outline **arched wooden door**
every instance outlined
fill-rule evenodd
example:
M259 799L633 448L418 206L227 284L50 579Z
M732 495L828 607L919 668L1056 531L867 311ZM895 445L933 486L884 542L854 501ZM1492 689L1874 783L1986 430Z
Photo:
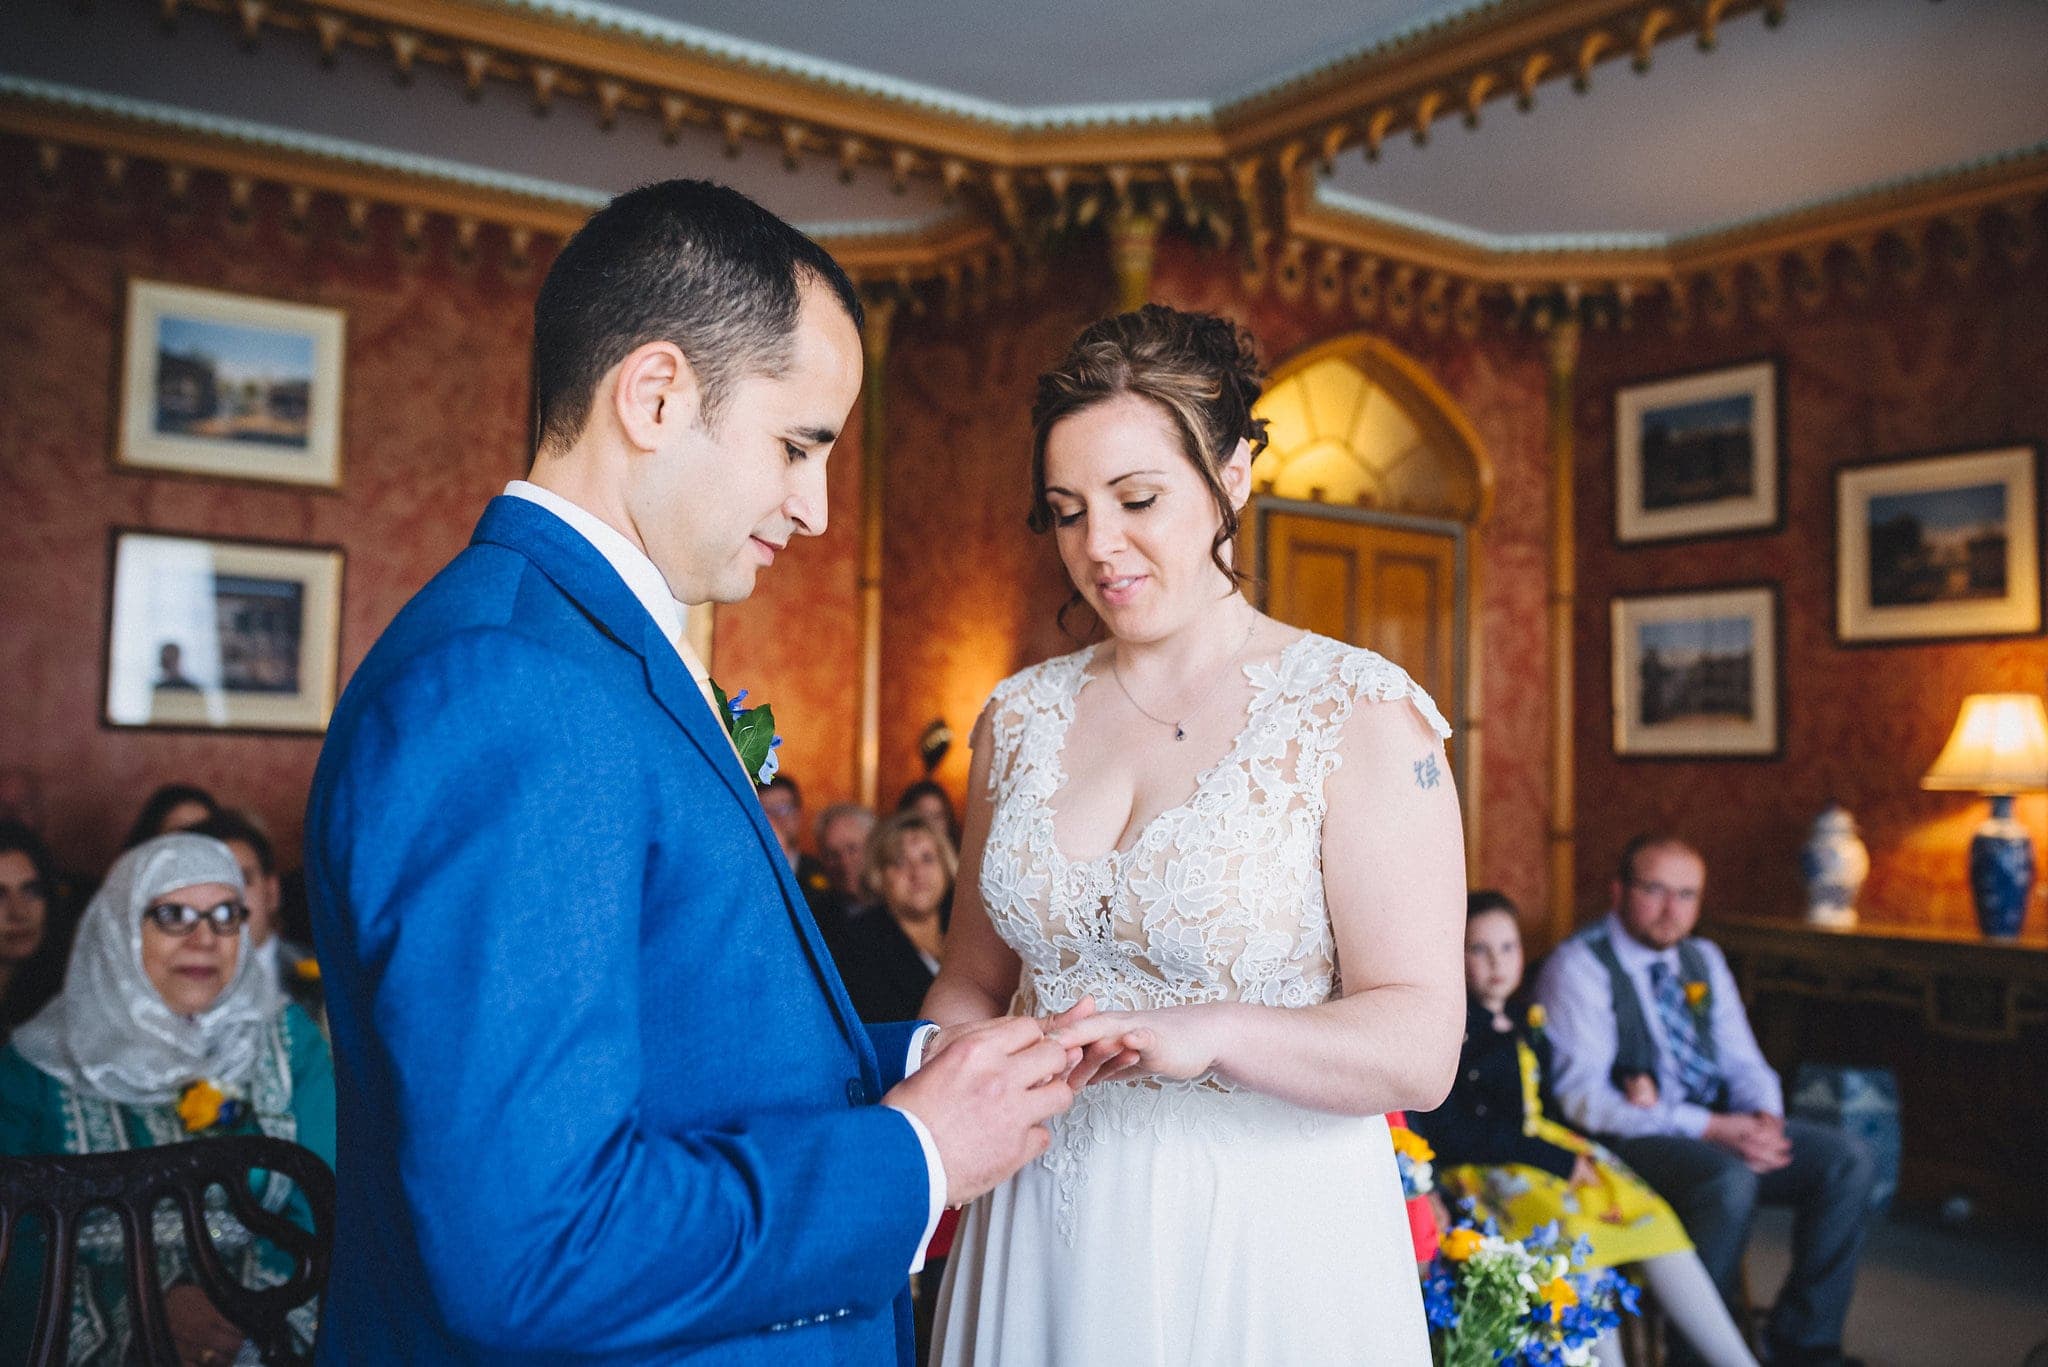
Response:
M1450 752L1466 815L1468 857L1475 857L1480 837L1477 753L1480 725L1474 683L1478 640L1473 618L1475 541L1490 491L1490 468L1471 425L1417 363L1379 339L1359 336L1323 344L1279 367L1255 413L1267 420L1269 445L1254 464L1253 566L1264 587L1266 609L1282 621L1377 651L1407 670L1435 699L1455 730Z

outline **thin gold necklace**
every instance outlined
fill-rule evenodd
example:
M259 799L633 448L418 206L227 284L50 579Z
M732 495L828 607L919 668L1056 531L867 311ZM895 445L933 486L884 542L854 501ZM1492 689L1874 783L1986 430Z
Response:
M1160 717L1146 709L1132 694L1121 677L1118 657L1112 654L1111 663L1113 679L1129 703L1145 717L1157 724L1171 728L1177 742L1186 740L1185 721L1198 714L1219 689L1231 666L1249 643L1258 623L1258 617L1255 611L1251 616L1244 636L1218 669L1214 679L1198 700L1187 709L1180 720L1174 721Z

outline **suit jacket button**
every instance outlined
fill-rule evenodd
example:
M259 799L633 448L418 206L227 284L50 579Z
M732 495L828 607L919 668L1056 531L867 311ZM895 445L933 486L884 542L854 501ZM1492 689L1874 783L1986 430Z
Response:
M859 1107L869 1104L874 1098L869 1088L862 1078L856 1077L848 1080L846 1086L846 1095L850 1106Z

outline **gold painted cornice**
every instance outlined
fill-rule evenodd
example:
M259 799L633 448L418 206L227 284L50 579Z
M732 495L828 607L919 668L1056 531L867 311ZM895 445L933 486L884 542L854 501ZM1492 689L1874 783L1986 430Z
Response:
M1071 225L1157 216L1238 246L1247 287L1385 322L1476 331L1488 316L1522 320L1532 297L1576 314L1585 300L1624 320L1640 299L1661 299L1671 322L1725 321L1745 307L1765 317L1787 299L1816 308L1839 283L1853 293L1886 274L1913 284L1929 260L1966 270L1991 250L2018 259L2035 249L2048 160L2038 154L1874 192L1659 246L1552 250L1494 247L1324 206L1309 193L1317 171L1349 148L1374 156L1392 135L1425 141L1442 118L1475 124L1502 100L1527 108L1552 82L1584 88L1603 64L1623 59L1644 70L1661 44L1687 37L1709 48L1728 19L1758 9L1775 21L1787 0L1510 0L1218 109L1212 117L1051 128L1009 124L479 0L153 0L167 22L198 13L235 26L250 44L282 38L312 42L330 59L345 47L384 54L403 80L423 65L450 69L475 92L491 81L523 86L538 109L586 101L609 136L708 128L735 154L752 141L776 146L790 170L884 171L898 186L929 178L961 206L962 218L918 237L827 237L827 244L864 283L943 281L949 307L1011 284L1016 267ZM457 186L407 182L335 165L280 165L276 154L165 146L161 135L69 127L30 136L301 184L360 202L393 202L524 232L566 233L586 210Z
M418 240L430 216L448 219L467 247L485 226L504 231L516 260L525 258L536 238L566 239L590 216L588 205L381 166L370 166L309 151L255 145L191 130L166 128L114 115L60 108L12 96L0 96L0 132L37 143L44 171L53 173L67 151L97 157L109 183L126 183L133 165L153 165L164 169L166 185L182 197L195 171L225 178L231 204L245 208L258 185L282 186L289 193L296 217L304 219L318 196L340 200L345 222L359 232L375 207L398 210L408 240ZM963 215L920 232L821 235L820 240L858 283L909 288L926 282L1007 288L1012 284L1015 254L985 222Z
M450 69L475 90L486 80L518 84L542 107L587 100L608 130L625 114L650 118L670 137L686 125L712 129L734 149L751 140L777 146L792 167L814 156L835 161L844 173L879 166L900 185L915 177L935 180L950 194L971 190L1015 234L1035 217L1060 218L1076 196L1106 188L1123 205L1136 189L1170 196L1194 223L1197 198L1232 203L1260 197L1272 172L1283 185L1303 159L1322 162L1355 145L1373 154L1387 136L1404 131L1425 141L1436 120L1455 116L1475 124L1487 103L1509 98L1526 108L1545 83L1566 79L1583 87L1597 65L1623 56L1646 68L1655 45L1688 34L1709 45L1720 22L1753 9L1780 14L1786 0L1514 0L1227 105L1210 116L1066 126L1013 126L790 72L769 70L650 39L468 0L157 0L168 22L183 12L206 11L236 26L251 44L273 31L309 37L330 57L344 45L386 54L402 76L424 64Z

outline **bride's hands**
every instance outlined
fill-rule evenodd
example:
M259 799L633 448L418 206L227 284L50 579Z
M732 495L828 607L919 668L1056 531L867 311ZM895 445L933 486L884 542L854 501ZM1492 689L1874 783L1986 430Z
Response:
M1086 1081L1108 1081L1146 1074L1172 1080L1192 1080L1212 1070L1221 1054L1223 1014L1214 1004L1164 1008L1137 1012L1095 1012L1092 1000L1084 997L1071 1012L1048 1021L1048 1031L1068 1047L1082 1046L1082 1058L1068 1078L1076 1089L1084 1083L1073 1079L1095 1059L1101 1059ZM1084 1010L1088 1013L1067 1022L1065 1017Z

